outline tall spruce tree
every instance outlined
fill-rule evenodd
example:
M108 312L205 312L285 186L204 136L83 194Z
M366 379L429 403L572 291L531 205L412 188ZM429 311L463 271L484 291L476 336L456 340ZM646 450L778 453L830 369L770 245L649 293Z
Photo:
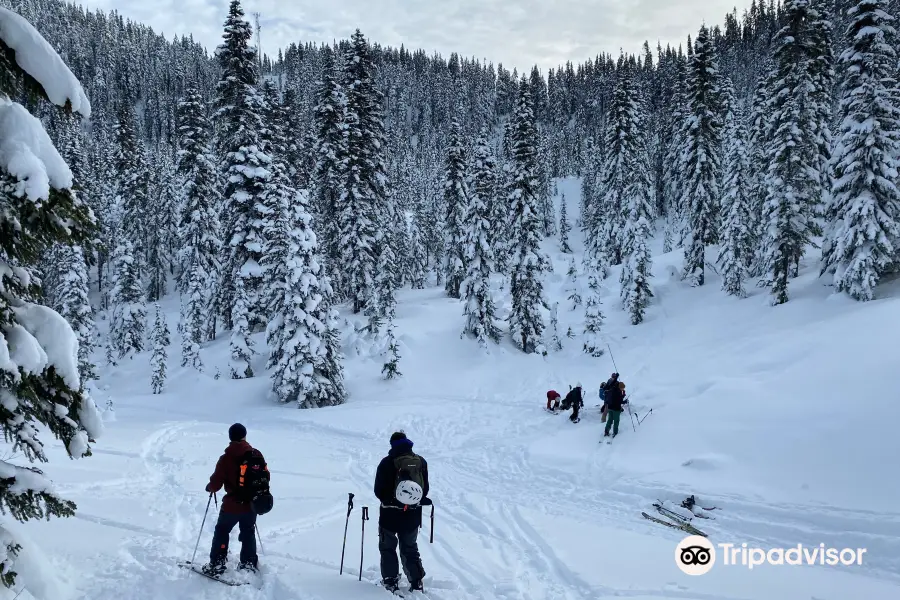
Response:
M511 256L512 270L511 279L512 309L508 318L512 338L515 344L526 353L546 352L541 342L545 327L542 310L549 309L543 291L543 275L550 270L549 257L543 254L540 245L543 238L542 221L539 211L539 199L537 195L537 131L535 127L531 98L526 79L522 79L511 127L512 177L509 196L511 212Z
M143 282L147 250L144 245L147 238L148 210L151 206L151 176L146 152L138 135L134 111L127 103L123 102L119 109L116 131L117 146L114 162L118 183L116 194L116 203L121 214L120 235L132 244L134 260L139 279Z
M265 106L264 117L265 127L261 136L264 151L269 157L269 178L263 198L266 217L263 227L264 239L264 250L261 262L264 274L261 296L261 307L269 318L266 337L268 348L274 348L281 336L279 330L283 323L281 319L289 274L288 256L290 244L289 239L290 231L294 227L292 206L297 200L298 191L294 187L285 161L289 144L288 140L287 121L278 92L272 80L267 80L262 87ZM309 200L303 200L305 206Z
M564 194L563 194L560 201L561 205L560 211L559 226L560 251L567 254L571 254L572 250L569 244L568 236L571 230L567 215L567 202Z
M264 229L266 217L265 197L269 176L270 157L263 152L262 130L263 101L256 87L258 61L255 48L249 45L252 32L238 0L232 0L225 23L223 42L215 52L222 71L216 89L217 148L220 159L220 177L225 183L223 195L223 231L228 242L218 284L217 303L225 329L232 329L232 355L243 355L253 348L247 336L266 322L262 307L263 270L260 266L265 245ZM248 368L239 367L234 373L251 373ZM240 308L240 319L232 314Z
M751 213L751 195L753 188L751 182L750 156L747 150L748 132L742 110L733 103L729 103L730 108L726 116L724 133L725 152L722 206L723 220L720 252L718 258L722 279L722 288L727 294L742 297L746 295L744 284L747 277L747 270L755 250L754 244L756 240L753 229L755 222Z
M292 225L288 231L288 250L286 256L287 278L279 320L281 324L277 331L279 337L270 348L269 368L273 368L272 391L281 402L296 402L301 409L342 404L346 398L340 343L336 326L336 314L332 307L332 288L324 270L316 236L312 229L312 218L308 209L309 199L302 190L290 206L291 213L289 219Z
M123 239L118 245L114 258L115 271L112 291L111 293L113 313L110 325L110 335L117 359L126 357L133 358L134 354L142 352L145 348L145 332L146 310L138 263L133 246L129 240Z
M97 377L92 360L92 352L96 346L95 339L96 333L92 307L89 298L89 277L83 250L80 246L61 246L57 255L59 276L54 296L59 314L70 324L78 339L78 371L83 385Z
M342 87L346 96L345 129L347 137L347 154L344 164L344 183L342 187L338 213L341 263L346 276L344 284L348 290L353 312L358 313L367 309L371 311L378 302L375 281L380 250L377 237L379 225L384 222L388 199L386 168L384 162L384 153L387 146L383 118L383 96L375 84L375 65L370 47L361 32L357 29L346 49L343 62Z
M321 218L321 245L323 257L327 262L327 268L337 292L344 289L340 239L339 208L346 180L347 134L344 126L347 99L336 77L333 54L330 50L325 52L322 79L317 88L314 121L316 137L315 154L316 160L311 182L312 192L312 207Z
M466 276L466 217L469 212L470 195L467 183L467 159L461 126L458 120L454 119L451 124L445 163L444 188L444 200L446 208L445 225L445 249L444 256L445 290L451 298L461 298L461 285Z
M762 284L770 287L773 305L788 302L788 284L815 232L810 212L820 191L819 176L815 172L818 161L815 144L817 132L811 110L810 91L814 88L809 68L809 23L811 18L809 0L784 0L784 24L775 41L775 71L772 75L772 97L769 109L772 130L768 155L769 161L766 177L766 196L763 218L768 232L764 240Z
M57 495L41 470L12 464L15 457L45 464L49 459L40 437L47 433L62 441L68 455L75 459L91 455L89 442L103 431L94 403L83 393L76 353L77 335L59 313L34 302L42 293L34 268L40 256L53 244L87 246L97 225L87 205L72 192L73 176L37 118L15 99L29 99L28 105L41 108L50 100L70 111L90 118L90 105L79 82L49 44L27 20L2 7L3 30L0 34L0 111L3 121L5 158L0 167L0 345L4 357L0 364L0 393L3 415L1 427L9 448L0 461L3 472L0 500L4 513L19 522L75 515L76 504ZM20 580L16 564L23 548L12 531L0 525L3 554L0 558L0 582L8 588L39 589L43 581L29 581L25 568ZM6 42L17 37L18 44L11 48ZM39 579L44 574L29 568Z
M460 225L466 228L465 238L462 243L463 263L467 269L466 277L461 285L462 295L465 300L464 314L467 319L462 333L478 341L479 345L486 347L488 341L499 342L500 331L497 325L496 308L491 287L491 275L494 270L494 259L491 244L491 206L496 202L491 169L485 160L491 156L486 131L482 129L473 154L471 185L467 186L471 192L467 194L468 201L467 212Z
M167 349L170 343L170 333L165 316L162 312L158 303L155 306L155 319L153 328L151 334L151 341L153 348L151 359L151 386L154 394L161 394L164 388L167 375Z
M719 69L714 43L706 26L702 26L696 39L693 55L690 60L688 84L688 117L690 124L685 134L683 183L681 203L686 213L689 235L685 250L684 276L697 286L705 284L705 250L707 245L717 242L716 229L720 198L720 157L723 102Z
M840 110L841 122L834 153L834 195L828 213L835 219L829 225L823 251L822 271L833 275L835 289L861 301L873 300L879 279L890 269L896 269L900 258L900 193L897 186L900 152L900 106L898 102L896 71L897 64L895 18L886 12L884 0L859 0L847 12L850 22L844 36L847 46L840 58L842 81Z
M180 214L178 223L177 286L182 295L181 329L182 339L182 366L191 365L198 370L202 366L198 352L203 341L215 339L217 317L213 295L221 265L219 256L223 246L220 236L219 217L217 209L221 202L216 179L216 171L209 143L210 128L202 98L197 88L189 88L178 106L177 117L178 148L176 174L181 187Z

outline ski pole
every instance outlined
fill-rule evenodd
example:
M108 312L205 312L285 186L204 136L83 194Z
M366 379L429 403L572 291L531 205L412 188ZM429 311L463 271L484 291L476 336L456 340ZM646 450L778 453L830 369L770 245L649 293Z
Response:
M614 359L614 357L610 347L609 343L607 343L607 347L609 351L610 355L610 357L614 365L614 367L617 373L619 372L618 368Z
M205 521L207 517L210 505L213 499L214 495L210 492L209 499L207 505L201 525L200 532L198 533L198 537L194 552L192 556L191 562L192 566L196 557L196 553L198 549L201 536L202 536L202 532L205 525Z
M352 511L353 507L353 501L354 495L353 493L349 493L348 503L344 534L342 550L342 554L340 566L340 574L342 574L345 552L347 534L349 522L350 515Z
M631 403L627 404L629 414L632 421L633 429L636 434L636 427L635 427L633 414L631 410L630 404Z
M430 518L431 523L430 536L430 543L433 543L434 535L434 504L432 503L431 513Z
M255 523L254 526L256 532L257 538L259 542L260 549L264 554L263 542L262 544L261 536L259 532L258 527Z
M362 578L363 563L364 547L364 539L365 521L369 520L368 513L368 507L364 506L362 509L362 525L361 546L360 561L359 578L360 582Z
M645 418L651 414L653 409L651 408L648 412L644 417L639 419L639 423L643 423L642 422Z

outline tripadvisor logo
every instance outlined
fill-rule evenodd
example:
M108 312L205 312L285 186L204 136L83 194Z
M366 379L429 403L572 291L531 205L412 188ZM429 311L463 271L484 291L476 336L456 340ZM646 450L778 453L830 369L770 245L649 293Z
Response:
M675 547L675 564L685 573L693 576L707 574L716 563L718 555L722 564L728 566L743 566L750 569L767 564L776 566L787 565L793 566L810 565L844 566L861 565L863 557L867 550L863 548L849 548L837 549L820 544L816 546L805 546L801 544L788 548L774 548L767 550L760 548L750 547L745 543L738 545L730 543L719 543L717 549L707 538L700 536L688 536Z

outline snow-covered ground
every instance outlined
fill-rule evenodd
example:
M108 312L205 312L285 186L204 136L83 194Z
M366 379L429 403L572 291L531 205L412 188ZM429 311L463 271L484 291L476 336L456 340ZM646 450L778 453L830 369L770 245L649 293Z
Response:
M173 336L167 394L150 395L149 355L104 371L100 385L114 401L114 415L90 459L66 463L57 452L46 470L64 496L79 504L76 518L29 524L21 530L40 545L59 581L45 596L54 600L321 599L363 600L389 597L378 587L377 506L372 490L375 467L387 451L390 432L403 428L429 462L435 516L433 545L428 542L428 518L420 535L428 597L436 599L570 600L600 598L730 600L888 600L900 597L900 480L897 476L900 370L895 346L900 336L900 283L883 285L883 300L862 304L830 295L811 260L792 284L789 304L770 308L765 289L742 301L725 296L714 273L702 289L689 289L677 276L682 253L655 254L654 300L644 324L632 327L618 303L617 270L608 280L604 332L638 415L647 417L635 432L626 412L613 445L603 444L596 389L614 370L610 355L594 359L581 352L581 340L565 338L567 327L580 334L584 307L570 311L562 291L569 259L547 240L557 271L548 277L547 296L559 300L564 350L545 357L523 355L506 341L486 356L471 341L460 339L463 306L436 289L400 292L397 311L403 379L391 383L380 379L381 360L355 357L347 361L350 402L337 408L301 411L270 402L268 377L236 382L227 378L227 335L203 349L204 374L178 367L177 297L164 302ZM235 420L248 426L248 440L265 454L273 474L274 510L259 519L263 587L228 588L176 567L174 562L191 557L208 499L204 487ZM862 566L716 566L705 576L689 577L675 567L675 546L686 534L641 518L657 499L678 501L693 493L702 505L715 505L714 520L693 520L714 542L767 548L797 546L867 548ZM584 416L578 425L542 410L548 388L564 393L579 379L588 390ZM338 575L348 491L355 494L343 576ZM363 583L358 583L362 505L371 509L364 542ZM577 213L578 181L561 181L572 220ZM197 559L206 560L214 517L210 510ZM572 239L579 266L582 244L577 230Z

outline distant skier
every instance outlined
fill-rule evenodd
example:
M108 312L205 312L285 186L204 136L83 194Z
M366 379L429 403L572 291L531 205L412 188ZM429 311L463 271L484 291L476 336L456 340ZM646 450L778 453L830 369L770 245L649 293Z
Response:
M605 399L608 416L606 422L604 437L608 437L612 428L614 438L618 433L620 418L623 411L623 405L629 402L625 398L625 386L624 382L618 382L618 384L608 386L605 392Z
M255 531L257 514L263 514L272 509L271 496L268 492L270 474L262 454L246 441L247 430L241 423L235 423L228 430L230 442L224 453L218 460L214 471L206 488L207 493L216 493L224 486L226 493L222 501L219 517L214 530L209 563L202 568L203 572L214 577L225 573L230 534L235 525L239 525L239 539L241 545L239 570L257 571L258 565ZM256 498L258 490L264 492L260 499Z
M579 422L579 411L583 404L582 385L579 381L574 388L568 393L562 403L562 409L566 410L571 406L573 410L570 420L574 423Z
M547 410L553 411L557 411L560 407L560 401L561 397L559 393L554 390L547 391Z
M422 506L433 503L427 497L429 490L427 460L413 452L413 442L402 432L394 432L390 438L391 450L378 466L374 484L374 493L381 503L379 517L379 545L382 582L385 588L392 592L398 592L400 578L397 554L398 546L404 572L410 584L410 591L423 590L424 571L417 544L418 529L422 526Z
M606 382L601 384L599 393L602 404L601 409L602 420L605 421L607 417L607 412L608 408L606 402L606 390L618 384L619 373L614 372Z

